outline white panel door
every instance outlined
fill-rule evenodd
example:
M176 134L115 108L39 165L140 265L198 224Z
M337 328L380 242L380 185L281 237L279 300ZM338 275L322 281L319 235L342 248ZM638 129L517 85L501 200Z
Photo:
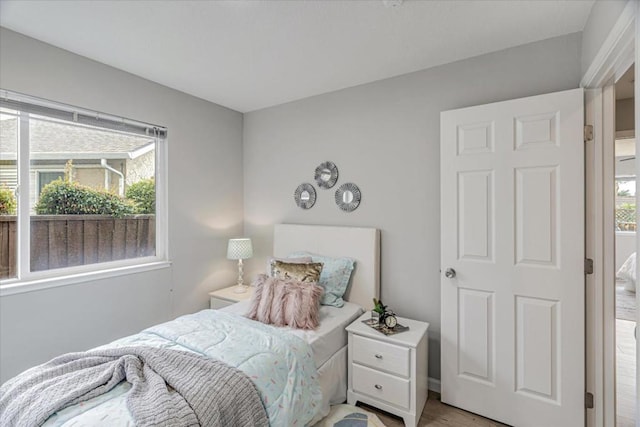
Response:
M441 116L441 256L442 260L441 311L442 401L508 424L520 426L584 426L584 208L583 151L583 90L567 91L444 112ZM448 269L455 270L455 277L445 277Z

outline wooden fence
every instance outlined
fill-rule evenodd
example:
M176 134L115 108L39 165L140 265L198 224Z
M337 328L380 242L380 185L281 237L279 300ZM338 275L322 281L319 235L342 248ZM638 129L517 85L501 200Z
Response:
M135 215L118 218L100 215L35 215L31 217L31 234L30 263L31 271L37 271L155 255L155 215ZM16 216L0 216L0 278L16 277L16 245L17 227Z

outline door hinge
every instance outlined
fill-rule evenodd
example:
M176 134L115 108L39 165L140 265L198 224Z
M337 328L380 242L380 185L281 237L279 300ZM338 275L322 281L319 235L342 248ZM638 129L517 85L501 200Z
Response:
M593 126L591 125L585 125L584 128L584 141L585 143L589 141L593 140Z
M584 273L588 275L593 274L594 270L594 264L592 259L588 258L587 257L584 261Z
M593 393L589 392L586 392L585 395L585 408L590 409L594 407L594 397Z

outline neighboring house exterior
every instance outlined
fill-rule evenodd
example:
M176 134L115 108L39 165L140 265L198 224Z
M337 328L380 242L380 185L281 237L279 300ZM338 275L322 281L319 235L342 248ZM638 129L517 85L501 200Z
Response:
M117 194L124 195L126 187L142 179L155 177L155 143L152 137L138 136L60 121L35 119L31 118L29 123L30 157L32 159L30 171L30 196L31 206L35 205L44 186L54 180L64 176L65 164L71 159L73 166L73 181L98 189L108 189ZM18 119L14 116L3 115L0 125L0 184L15 190L17 185L16 153L18 129Z

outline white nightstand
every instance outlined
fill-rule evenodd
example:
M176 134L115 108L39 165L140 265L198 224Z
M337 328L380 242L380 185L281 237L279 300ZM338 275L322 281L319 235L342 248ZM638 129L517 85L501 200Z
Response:
M219 309L238 302L250 299L253 293L253 287L249 286L246 292L242 293L235 293L234 290L236 287L236 285L226 288L210 292L209 294L210 298L210 309Z
M348 403L354 405L357 400L402 417L406 426L416 427L427 399L428 389L428 323L398 317L398 324L409 326L408 330L388 337L361 322L370 318L370 312L367 312L347 327L348 335Z

